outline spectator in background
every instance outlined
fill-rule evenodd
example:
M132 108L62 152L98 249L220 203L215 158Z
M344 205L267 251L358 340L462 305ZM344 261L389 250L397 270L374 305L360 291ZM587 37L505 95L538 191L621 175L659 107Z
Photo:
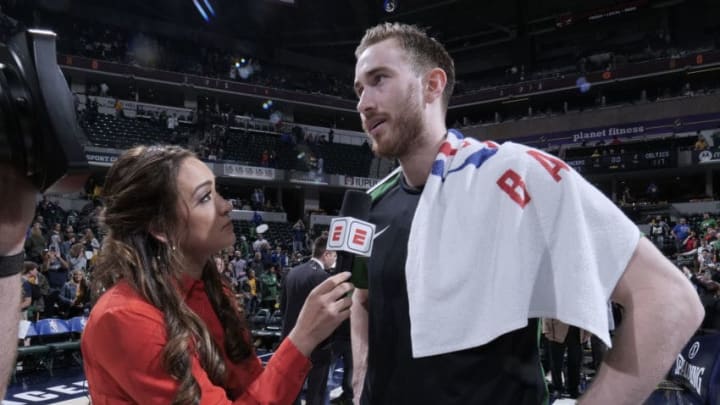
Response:
M575 326L568 325L557 320L551 319L543 319L543 333L549 341L549 354L552 383L553 388L555 392L568 394L570 398L577 399L580 395L580 376L582 361L582 344L589 339L589 334ZM567 368L565 369L564 365L565 353L567 350ZM566 370L565 374L562 370Z
M252 246L254 251L256 255L262 252L263 249L266 249L266 246L269 246L269 242L265 239L263 234L258 234L257 237L256 241L254 241Z
M317 173L321 175L322 173L323 175L324 167L324 160L322 156L320 155L318 155L317 162Z
M271 263L276 266L277 266L281 269L288 265L287 260L287 256L284 252L282 248L278 243L275 249L271 255Z
M235 250L233 257L229 264L234 279L239 282L239 281L247 276L245 270L247 262L244 258L241 250Z
M59 254L53 249L48 249L44 254L42 265L44 274L46 275L49 285L49 293L48 298L46 301L46 312L48 316L52 316L56 313L59 302L59 295L61 290L67 281L69 272L69 263L59 256Z
M701 232L705 232L710 228L717 228L717 221L709 215L711 214L709 213L704 213L703 215L703 219L700 225L701 231Z
M115 99L114 107L115 111L115 118L118 119L123 118L125 117L123 103L119 100L121 99Z
M232 288L233 292L236 288L235 280L233 274L230 269L229 263L225 259L222 255L216 255L213 259L218 272Z
M61 247L62 243L61 230L61 225L57 222L53 227L53 229L50 234L49 241L49 247L54 247L56 251L62 253Z
M32 300L31 305L27 312L27 319L33 321L38 319L45 309L45 299L49 292L49 285L47 280L43 274L38 270L38 263L27 261L24 264L23 274L22 279L28 283L31 289L31 294Z
M259 282L255 276L255 272L252 268L247 272L247 277L241 287L243 293L244 301L244 306L247 316L253 315L256 311L258 307L259 301Z
M306 234L306 230L302 219L298 219L294 225L292 229L293 237L293 253L302 252L304 248Z
M65 283L59 295L60 305L60 312L66 318L82 315L90 300L90 292L82 270L73 270L71 279Z
M691 230L687 237L684 239L683 244L683 250L681 251L686 252L691 251L697 248L698 246L698 240L694 231Z
M28 311L31 307L32 303L32 288L30 283L28 279L28 268L26 267L22 273L20 289L21 288L20 320L28 320Z
M666 223L662 219L660 216L657 216L651 220L650 227L650 235L651 239L658 249L661 250L663 249L665 237L668 231L668 227Z
M249 268L253 270L255 275L258 277L262 275L264 271L264 265L262 259L262 255L261 251L256 251L258 252L255 252L252 259L249 264Z
M717 236L717 229L714 227L708 227L705 232L705 233L701 239L701 240L709 243L710 242L715 240Z
M698 135L697 139L694 145L694 150L697 151L704 151L704 150L708 149L708 145L703 135Z
M41 222L35 222L32 227L29 236L26 241L26 252L29 258L33 261L37 263L42 263L44 259L43 254L46 247L46 242L42 232L41 226Z
M658 201L659 191L659 189L657 185L652 181L648 184L646 191L647 195L647 196L650 202L655 203Z
M720 273L716 270L713 272L700 269L697 273L692 271L686 267L682 268L684 274L693 284L697 290L702 304L705 310L705 316L701 327L716 330L720 330Z
M60 253L62 257L69 261L72 247L76 244L77 240L76 236L72 230L72 226L68 226L69 230L66 229L65 235L63 240L60 246Z
M240 251L243 258L247 258L251 253L251 249L250 245L247 240L247 238L245 235L241 235L240 240L239 244L238 242L238 247Z
M280 309L283 314L282 337L286 337L295 326L303 303L314 288L330 277L329 271L333 267L337 257L337 252L326 250L327 236L323 234L314 241L312 250L313 256L309 261L292 269L283 280L283 287L280 300ZM328 339L319 345L313 352L310 357L312 361L312 368L308 375L307 382L306 405L321 405L326 403L328 374L332 357L332 340ZM299 396L294 403L300 405Z
M80 270L81 271L87 271L87 261L83 244L79 243L75 243L71 248L67 260L69 264L70 271Z
M686 218L680 218L678 223L675 225L671 231L671 233L675 240L676 252L679 253L683 252L683 245L685 240L690 233L690 229L686 222Z
M265 196L261 188L255 188L251 197L252 209L256 211L261 210L265 203ZM259 223L255 225L259 225Z
M277 266L273 265L270 265L267 270L262 275L260 279L262 303L261 302L261 307L270 309L271 312L275 310L279 294L279 286Z
M95 255L100 248L100 244L93 232L91 228L86 228L83 242L85 247L85 251L91 252Z

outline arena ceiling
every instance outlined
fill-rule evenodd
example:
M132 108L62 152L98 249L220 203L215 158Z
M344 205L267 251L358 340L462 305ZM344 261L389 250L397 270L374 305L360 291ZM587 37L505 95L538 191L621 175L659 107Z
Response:
M115 0L35 0L42 6L85 16L106 15L113 11L125 13L185 29L213 32L251 43L257 48L286 50L295 53L320 57L348 65L353 62L353 50L366 28L382 21L400 21L428 27L432 34L442 40L457 59L474 50L509 42L519 37L555 30L571 16L575 22L594 14L602 14L635 7L638 15L648 10L693 0L542 0L304 0L125 0L120 2Z

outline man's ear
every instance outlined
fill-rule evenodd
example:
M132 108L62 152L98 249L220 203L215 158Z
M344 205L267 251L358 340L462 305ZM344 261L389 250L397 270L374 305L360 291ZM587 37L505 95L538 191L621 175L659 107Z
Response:
M426 74L424 86L424 94L425 102L431 103L437 99L442 98L447 82L447 75L443 69L437 67L428 71Z

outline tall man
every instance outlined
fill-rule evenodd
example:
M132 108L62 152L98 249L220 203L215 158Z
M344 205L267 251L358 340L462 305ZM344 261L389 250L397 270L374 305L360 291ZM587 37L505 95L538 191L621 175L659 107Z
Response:
M326 250L327 237L324 233L313 242L312 258L308 261L293 268L284 279L281 292L280 303L280 309L283 314L282 338L286 337L294 327L303 304L312 290L330 276L329 270L334 266L337 256L336 252ZM332 357L330 339L320 345L311 353L312 368L307 378L306 405L324 405L327 393L328 374ZM299 397L295 404L300 405Z
M398 159L401 167L369 192L374 200L369 220L379 229L368 265L368 289L355 288L351 319L356 403L370 404L538 404L548 399L537 348L538 318L554 318L596 334L609 344L606 304L609 298L625 306L626 316L601 369L580 402L590 404L638 404L649 395L701 321L704 314L696 293L684 277L638 230L620 210L565 163L538 150L511 143L500 145L467 138L445 127L447 107L454 83L454 63L442 45L414 26L386 23L368 30L356 51L355 87L361 120L376 155Z

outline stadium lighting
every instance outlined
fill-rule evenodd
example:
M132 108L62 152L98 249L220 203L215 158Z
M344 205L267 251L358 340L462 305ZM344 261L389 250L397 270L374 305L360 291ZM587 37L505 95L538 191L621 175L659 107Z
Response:
M203 0L205 5L207 9L213 17L214 15L215 17L215 13L214 9L210 3L209 0Z
M195 6L199 13L206 22L209 22L209 18L206 12L202 6L200 4L198 0L193 0L193 2Z

